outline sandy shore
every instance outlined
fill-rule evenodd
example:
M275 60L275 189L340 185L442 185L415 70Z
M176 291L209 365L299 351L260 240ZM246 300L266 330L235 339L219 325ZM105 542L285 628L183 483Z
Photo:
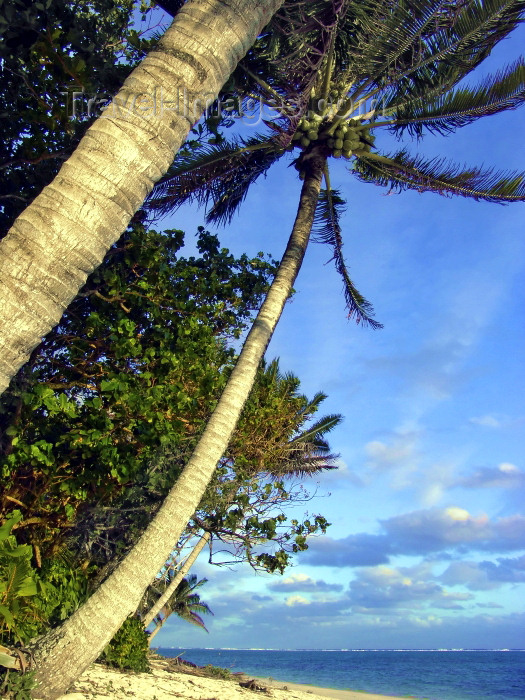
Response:
M307 694L309 700L320 698L326 699L327 698L338 700L407 700L407 696L387 696L359 691L347 690L341 690L326 688L322 688L315 686L278 681L271 679L258 678L258 683L271 687L273 693L273 689L285 689L300 691Z
M74 685L67 695L61 696L60 700L105 700L109 698L117 700L129 700L135 698L142 700L254 700L268 698L275 700L325 700L329 698L340 700L402 700L394 697L358 692L333 690L263 679L256 679L256 684L261 689L253 690L241 687L238 680L222 680L155 668L152 673L126 673L113 670L98 664L93 664Z

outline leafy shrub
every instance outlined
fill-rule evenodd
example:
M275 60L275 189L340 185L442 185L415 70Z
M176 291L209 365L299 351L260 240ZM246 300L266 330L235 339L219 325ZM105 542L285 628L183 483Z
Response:
M88 572L80 568L77 560L63 547L63 549L48 557L42 563L37 582L38 592L35 601L41 620L41 628L35 629L33 636L39 634L47 627L53 627L59 624L68 617L85 602L88 596Z
M232 680L232 674L230 670L223 668L214 666L208 663L204 668L206 675L211 677L216 678L227 680Z
M128 670L139 672L149 672L150 668L148 658L148 636L141 621L137 618L130 617L126 619L119 630L104 650L99 660L109 665Z
M37 585L34 577L35 572L31 565L32 549L30 545L19 545L11 532L15 524L19 522L22 518L20 511L14 511L12 515L0 528L0 636L10 641L25 641L30 635L25 623L35 618L35 607L31 598L37 594Z
M34 671L23 673L16 671L5 669L5 673L0 673L0 696L6 700L31 700L32 696L31 691L35 684L34 675Z
M47 557L37 571L32 564L33 548L28 544L19 544L16 537L12 532L14 527L23 521L20 511L16 509L0 528L0 642L10 645L25 642L43 632L46 628L58 624L78 608L88 596L88 582L86 572L78 569L77 562L65 552L55 554L54 558Z

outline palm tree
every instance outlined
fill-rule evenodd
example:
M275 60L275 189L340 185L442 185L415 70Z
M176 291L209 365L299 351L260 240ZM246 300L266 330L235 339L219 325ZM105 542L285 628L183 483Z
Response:
M164 577L158 580L148 587L142 602L141 607L145 610L148 617L152 614L149 611L154 602L162 596L164 602L150 621L154 620L156 625L149 638L150 642L160 630L170 615L174 613L186 621L208 631L200 614L213 614L208 605L201 600L199 594L194 592L208 581L204 578L200 580L193 574L185 578L181 578L169 568ZM166 599L165 594L169 590L170 594ZM176 579L178 584L173 585Z
M222 461L236 467L242 458L243 472L248 477L263 474L281 478L285 476L312 476L323 470L336 468L333 461L339 456L332 454L325 436L344 420L340 414L327 415L309 424L327 397L323 392L317 392L312 399L299 393L300 381L292 372L281 373L278 358L267 364L263 359L249 398L243 410L241 418Z
M157 46L131 74L104 113L90 128L71 157L64 164L54 180L18 218L0 245L0 309L0 392L4 391L9 381L44 335L53 328L92 270L100 264L106 252L122 233L158 178L166 171L193 124L200 118L207 100L214 98L238 62L283 0L227 0L187 0L180 8L174 21Z
M321 0L309 3L291 3L260 38L260 49L248 59L245 70L253 89L273 100L292 95L299 112L286 111L274 125L271 135L209 149L201 161L186 161L170 173L176 178L157 191L160 204L170 206L173 196L213 203L210 216L226 220L245 195L249 185L290 147L298 142L300 151L295 164L304 180L294 226L278 272L248 336L224 392L188 464L145 533L121 564L90 598L64 625L48 634L37 648L39 695L50 698L62 691L96 656L128 615L134 612L145 589L163 565L199 503L216 466L225 451L253 382L260 362L301 265L313 225L317 221L320 238L333 246L335 265L343 277L350 315L376 328L370 306L351 283L342 254L342 237L338 216L341 206L338 194L330 186L327 165L330 157L349 157L360 179L401 189L410 188L501 202L525 200L525 187L523 175L504 175L476 167L465 170L439 160L429 161L402 150L391 155L373 152L370 131L385 128L397 134L431 132L446 133L484 116L517 107L524 100L524 64L520 60L475 88L457 86L519 22L524 10L523 0L459 0L455 4L441 0L398 1L390 0ZM336 88L343 102L338 106L329 103L330 90ZM284 51L286 62L270 61ZM264 81L257 76L262 66L266 72ZM322 177L326 177L326 188L321 196ZM310 111L309 99L318 102Z
M211 540L211 532L205 531L188 556L184 561L178 570L170 569L173 574L168 584L155 601L151 602L149 609L142 615L142 620L145 627L155 620L164 607L168 602L182 581L204 547ZM150 642L157 630L156 627L150 638Z

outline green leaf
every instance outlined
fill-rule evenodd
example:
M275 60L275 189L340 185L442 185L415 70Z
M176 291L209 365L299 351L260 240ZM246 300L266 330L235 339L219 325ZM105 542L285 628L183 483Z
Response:
M0 652L0 666L8 668L17 668L19 664L19 659L2 652ZM4 614L2 608L5 607L0 605L0 615Z
M29 576L27 576L19 583L16 589L16 593L18 597L28 597L33 596L37 594L37 586L34 580Z
M6 540L10 535L12 529L14 525L21 521L23 517L21 512L19 510L15 510L7 520L0 528L0 542Z
M17 546L9 552L9 557L18 558L31 558L32 554L32 549L31 545L26 544L22 545Z
M15 623L15 621L13 616L10 611L5 605L1 604L0 605L0 617L3 617L6 623L9 627L14 627Z

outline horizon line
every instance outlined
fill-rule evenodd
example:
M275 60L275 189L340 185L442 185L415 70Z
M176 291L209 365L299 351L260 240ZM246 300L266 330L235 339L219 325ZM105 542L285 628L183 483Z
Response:
M347 652L379 652L383 651L400 652L408 651L413 652L427 652L431 651L442 652L466 652L475 651L504 652L525 651L525 648L309 648L259 648L237 647L216 647L160 646L156 649L189 650L218 651L286 651L299 652L303 651L330 652L338 651Z

